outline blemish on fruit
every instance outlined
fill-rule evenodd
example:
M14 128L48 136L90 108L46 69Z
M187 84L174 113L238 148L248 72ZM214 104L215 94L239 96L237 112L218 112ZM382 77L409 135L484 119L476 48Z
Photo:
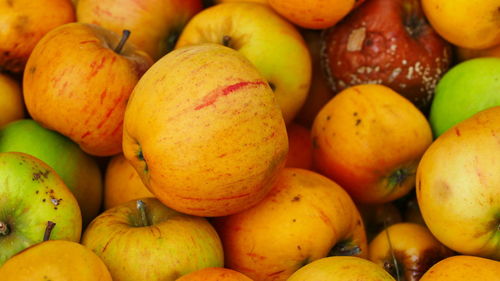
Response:
M300 201L301 197L300 193L299 195L294 196L292 200L290 201L295 202L296 202Z
M299 245L297 245L297 249L300 250L301 250L301 246Z
M357 126L363 121L361 119L356 119L355 126Z
M330 120L331 118L330 114L329 116L328 114L326 117L326 120Z
M59 204L59 200L55 198L52 198L51 200L52 204L54 204L56 206L60 205Z
M276 87L274 83L270 82L268 82L268 83L270 87L273 92L276 90Z
M43 200L42 198L42 202L46 202L46 201L45 197Z
M347 46L346 44L347 51L352 52L361 50L366 36L366 27L362 27L352 30L348 37Z
M292 222L296 222L296 219L293 219Z
M457 128L455 128L455 133L457 136L461 136L461 133L459 129Z

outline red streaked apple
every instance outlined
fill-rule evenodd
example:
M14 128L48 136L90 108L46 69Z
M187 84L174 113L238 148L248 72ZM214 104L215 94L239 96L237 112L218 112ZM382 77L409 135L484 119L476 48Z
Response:
M223 251L220 239L216 231L205 218L192 216L177 212L165 206L154 198L145 198L127 202L107 210L97 217L86 229L82 238L82 244L89 248L101 258L109 269L114 281L135 281L139 280L158 281L173 281L188 273L208 267L220 267L224 265Z
M427 22L422 10L419 0L370 0L351 13L346 19L325 32L322 55L323 62L330 84L334 91L338 92L350 86L369 83L386 85L407 98L424 111L428 110L436 84L449 67L451 59L451 45L439 36Z
M304 103L309 89L311 77L311 58L304 40L298 30L291 24L282 18L266 5L247 2L236 2L219 4L206 9L194 16L181 33L176 48L203 43L215 43L225 45L238 51L253 63L270 85L274 92L286 123L292 121Z
M43 37L28 60L23 82L25 103L31 117L45 127L63 134L78 144L87 153L98 156L109 156L122 152L122 133L124 112L129 97L138 80L153 62L148 55L125 42L125 33L121 40L119 35L96 25L80 23L71 23L56 28Z
M76 7L77 19L80 22L96 24L114 32L119 33L125 29L130 30L133 35L129 41L134 44L140 49L146 51L155 61L173 49L178 36L190 18L202 9L202 0L124 0L120 1L112 0L79 0Z

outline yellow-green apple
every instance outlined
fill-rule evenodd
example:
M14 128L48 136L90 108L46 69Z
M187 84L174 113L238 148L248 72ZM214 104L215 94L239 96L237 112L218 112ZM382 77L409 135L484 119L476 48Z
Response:
M135 168L148 188L161 202L178 211L199 216L224 216L241 211L260 201L269 191L285 163L288 150L288 142L285 124L274 95L266 80L249 60L237 51L219 44L207 43L177 49L169 53L153 65L139 81L132 94L125 113L123 148L125 156Z
M8 260L0 269L0 274L2 280L11 281L26 281L39 280L48 281L52 280L65 281L112 281L111 276L104 262L94 253L86 247L76 242L63 240L49 240L32 246L19 253Z
M295 168L285 168L282 172L277 183L272 190L263 200L253 207L233 215L215 218L213 222L221 238L224 249L226 267L241 272L255 280L285 280L294 272L303 266L315 260L331 255L349 255L367 257L367 246L363 222L357 209L349 195L337 184L324 176L308 170Z
M322 59L331 87L337 92L354 85L369 83L386 85L407 98L423 111L427 112L436 84L449 67L451 59L451 45L439 36L427 22L422 10L419 0L373 0L367 2L354 11L343 21L325 32L322 50Z
M13 72L22 72L29 57L33 49L40 39L49 31L61 25L75 21L75 13L74 8L70 0L6 0L0 2L0 26L2 26L0 33L0 67Z
M432 142L432 133L429 123L423 114L410 101L388 87L383 85L371 84L364 84L347 88L334 96L321 110L316 117L312 129L313 155L313 167L332 179L345 189L357 203L374 204L388 203L404 196L415 188L415 174L420 158Z
M67 240L76 242L80 240L82 225L80 209L74 196L54 170L42 161L27 154L16 152L2 152L0 158L0 265L15 254L30 246L42 241L49 220L56 224L52 232L51 239L58 240Z
M498 0L482 0L478 1L464 0L421 0L423 9L427 18L436 31L445 39L455 45L466 48L475 49L482 49L491 47L500 44L500 4Z
M120 41L120 36L97 25L80 23L69 23L54 29L40 40L29 59L24 74L23 87L26 106L32 118L48 129L54 130L68 137L75 142L86 152L92 155L107 156L122 152L122 139L123 117L128 98L139 79L152 63L150 57L130 44L125 43L127 32Z
M102 176L99 168L95 160L80 149L77 144L58 133L42 127L35 121L31 119L24 119L15 121L0 129L0 152L7 152L11 151L27 153L43 161L51 167L59 175L78 201L82 214L83 225L85 226L97 215L101 207L103 189Z
M107 266L112 276L114 281L142 280L157 281L173 281L181 276L206 267L222 267L224 262L222 246L219 236L213 227L205 218L187 215L175 211L165 206L155 198L145 198L141 200L132 201L119 205L104 212L91 222L85 231L82 238L82 244L89 248L99 256Z
M227 46L238 51L252 62L270 85L274 92L286 123L292 121L306 99L310 84L311 76L311 60L309 52L301 35L296 28L278 15L267 5L245 2L235 2L216 5L206 9L194 16L181 33L176 48L203 43L215 43Z
M418 201L423 218L426 224L435 237L446 246L462 254L486 257L500 260L500 175L498 168L500 164L500 105L479 112L454 126L437 138L426 151L421 160L417 170L416 179L416 192Z
M99 25L107 29L120 33L125 29L130 30L133 35L129 41L134 44L140 49L145 51L156 61L174 48L177 38L187 22L198 12L202 9L202 4L201 0L126 0L119 1L113 0L102 0L98 1L90 0L78 0L76 11L78 22L90 23Z
M485 280L498 281L500 274L500 262L485 258L475 256L463 255L457 255L441 260L432 267L422 276L421 281L447 281L451 280L456 281Z
M435 137L437 137L453 126L480 111L495 106L500 106L500 58L488 57L486 58L478 58L465 61L456 65L447 72L439 82L435 90L435 95L431 105L429 120Z
M128 160L124 156L122 153L117 155L113 156L107 164L105 172L104 183L104 208L108 209L131 200L147 197L155 197L148 189L143 182L138 173Z
M280 14L298 26L308 29L322 29L330 27L334 25L342 19L364 0L339 0L335 1L325 0L268 0L269 5Z
M437 262L454 254L454 253L438 241L425 226L413 223L396 223L384 229L376 235L369 245L369 259L383 268L398 280L413 281L418 281L427 270Z
M15 120L22 119L25 115L25 111L23 97L20 84L16 80L4 73L0 73L0 127L1 127Z
M368 260L357 257L327 257L315 261L303 267L294 273L287 281L357 281L361 280L366 281L396 281L391 275L374 263Z

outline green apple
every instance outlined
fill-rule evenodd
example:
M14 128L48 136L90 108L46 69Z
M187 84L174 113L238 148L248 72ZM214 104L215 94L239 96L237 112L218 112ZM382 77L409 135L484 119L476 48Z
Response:
M2 152L0 156L0 266L12 256L28 247L44 240L44 234L49 220L56 224L51 234L51 240L65 240L77 242L80 240L82 225L80 209L74 196L54 170L42 161L28 154L16 152Z
M70 190L72 191L78 202L82 212L83 224L87 225L100 211L103 189L102 177L101 172L95 160L80 149L78 145L63 135L40 126L36 121L29 119L24 119L12 122L0 130L0 152L14 151L27 153L43 161L56 171Z
M155 61L173 49L178 36L185 25L191 18L194 15L202 9L202 0L123 0L119 1L113 0L79 0L76 6L77 18L79 22L96 24L121 34L122 29L127 29L131 31L133 35L129 41L134 44L140 49L146 51Z
M311 59L306 43L297 28L274 12L268 5L248 2L235 2L215 5L204 10L193 17L183 30L175 48L202 43L216 43L225 45L238 51L251 61L265 78L274 91L276 99L281 109L285 122L290 124L304 103L310 86L312 66Z
M127 202L107 210L92 221L85 231L82 238L82 244L94 251L105 263L110 271L114 281L138 280L159 281L172 281L185 274L207 267L222 267L224 262L222 245L219 236L212 226L205 218L182 214L167 207L154 198L145 198L141 200Z
M500 105L500 58L492 57L484 57L465 61L455 66L446 73L438 83L435 90L435 94L431 106L429 119L434 135L436 138L453 126L466 119L478 112L491 107Z

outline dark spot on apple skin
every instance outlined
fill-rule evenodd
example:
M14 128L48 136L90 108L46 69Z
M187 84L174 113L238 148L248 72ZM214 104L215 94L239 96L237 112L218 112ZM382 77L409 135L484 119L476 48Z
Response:
M355 126L357 126L363 121L361 119L356 119Z
M35 190L37 191L34 193L39 194L39 190Z
M293 219L292 222L296 222L296 219Z
M43 200L42 198L42 202L46 202L46 201L45 197Z
M301 250L301 246L299 245L297 245L297 249L300 250Z
M329 115L325 117L327 118L326 119L327 121L331 119L331 116Z
M457 136L461 136L461 133L459 129L455 127L455 133Z
M290 201L292 202L296 202L300 201L301 197L300 193L299 195L294 196L292 200Z
M353 112L353 116L357 116L359 114L357 112Z

